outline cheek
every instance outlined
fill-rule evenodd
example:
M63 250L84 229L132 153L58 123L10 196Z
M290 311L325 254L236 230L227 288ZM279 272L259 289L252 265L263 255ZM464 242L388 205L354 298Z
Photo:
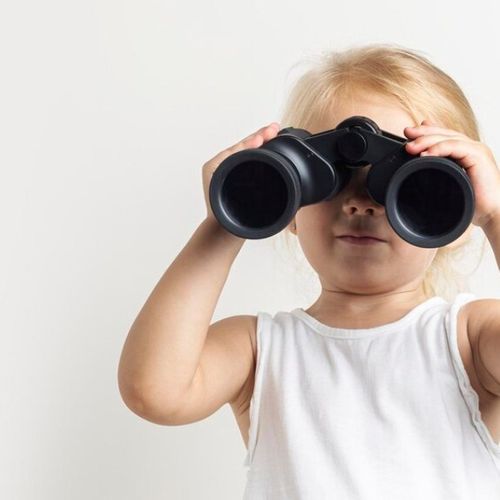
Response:
M333 225L330 214L317 205L302 207L296 215L296 221L299 229L298 236L300 245L305 256L311 265L316 269L321 265L330 254L333 237Z
M437 249L429 249L416 247L401 239L392 245L392 249L394 254L394 258L410 266L425 267L431 263L436 253Z
M312 235L312 232L327 234L328 231L332 232L333 216L333 212L329 205L325 202L306 206L299 209L296 214L296 222L303 232Z

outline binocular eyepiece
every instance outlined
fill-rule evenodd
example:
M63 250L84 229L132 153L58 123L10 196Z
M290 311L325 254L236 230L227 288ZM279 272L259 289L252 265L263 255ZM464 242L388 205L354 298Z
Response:
M372 164L366 179L366 189L372 199L384 207L390 225L401 238L416 246L428 248L441 247L457 239L468 227L473 217L475 200L471 183L463 168L450 158L412 155L405 150L406 139L380 129L374 121L364 116L353 116L341 122L335 129L313 134L303 129L290 127L281 130L278 135L260 147L239 151L226 158L213 173L209 188L209 200L215 217L222 226L236 236L247 239L261 239L274 235L286 227L300 207L332 199L347 185L355 168Z

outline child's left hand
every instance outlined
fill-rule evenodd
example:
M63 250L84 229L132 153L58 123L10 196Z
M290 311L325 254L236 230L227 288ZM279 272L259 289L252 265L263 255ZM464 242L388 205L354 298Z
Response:
M425 156L429 155L436 156L450 157L466 170L472 185L475 197L475 212L472 220L473 224L482 228L494 217L500 218L500 171L495 161L494 156L489 147L480 141L476 141L457 131L440 127L427 120L423 120L421 125L416 127L407 127L403 130L409 141L406 145L406 150L411 154Z

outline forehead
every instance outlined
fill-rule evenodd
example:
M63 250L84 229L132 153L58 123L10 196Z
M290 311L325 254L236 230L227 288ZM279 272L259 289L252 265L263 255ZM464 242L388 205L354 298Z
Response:
M318 123L318 132L322 130L328 130L334 128L342 121L352 116L358 115L367 117L375 121L380 128L393 134L404 137L404 128L408 126L416 125L410 114L402 108L396 100L374 94L365 94L360 96L356 95L349 99L337 102L332 108L328 116L324 119L324 123Z

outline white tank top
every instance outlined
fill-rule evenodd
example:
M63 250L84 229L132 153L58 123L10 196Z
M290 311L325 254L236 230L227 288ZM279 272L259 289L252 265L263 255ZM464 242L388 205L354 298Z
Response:
M363 329L345 329L324 325L300 308L287 312L279 311L273 316L264 311L257 314L257 353L254 391L250 406L249 443L244 465L248 467L244 500L500 500L500 443L495 442L481 418L478 395L472 387L458 350L456 325L457 313L461 305L476 298L472 293L459 293L451 304L437 295L418 305L399 320L385 325Z

